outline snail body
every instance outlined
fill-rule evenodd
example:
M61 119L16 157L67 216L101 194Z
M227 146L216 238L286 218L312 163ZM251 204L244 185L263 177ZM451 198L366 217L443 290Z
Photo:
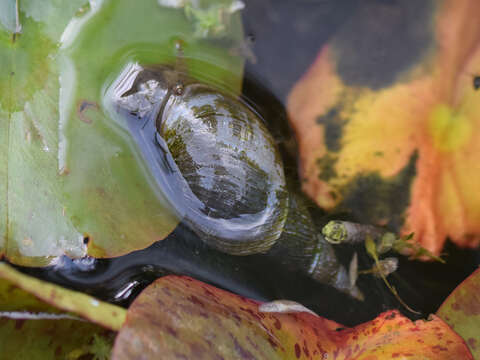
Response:
M281 156L272 137L262 119L242 100L190 78L170 67L145 68L134 63L123 72L118 81L114 84L113 98L118 110L129 113L129 130L140 147L154 177L167 198L186 224L208 245L222 252L234 255L246 255L262 253L288 260L288 264L299 268L317 281L329 284L354 296L357 290L351 290L345 268L337 261L330 244L325 241L313 223L300 195L287 189Z
M352 283L347 270L338 260L331 244L326 241L324 237L316 226L307 207L307 202L304 195L296 191L291 189L289 193L289 207L288 216L282 234L265 256L273 258L284 267L293 271L299 271L319 282L325 284L332 286L341 291L348 294L357 299L362 299L363 296L359 289Z

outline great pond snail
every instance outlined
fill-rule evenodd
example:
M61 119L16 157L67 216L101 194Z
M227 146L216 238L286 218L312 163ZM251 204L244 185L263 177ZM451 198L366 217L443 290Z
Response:
M274 140L262 118L241 99L191 78L171 66L156 66L144 67L134 62L127 66L114 83L109 93L117 115L127 119L127 128L139 148L151 175L172 207L189 227L206 243L220 251L234 255L246 255L263 253L289 260L285 262L300 269L318 281L335 287L356 297L360 296L358 289L350 284L348 272L338 261L332 248L317 230L302 199L303 195L288 190L281 157Z

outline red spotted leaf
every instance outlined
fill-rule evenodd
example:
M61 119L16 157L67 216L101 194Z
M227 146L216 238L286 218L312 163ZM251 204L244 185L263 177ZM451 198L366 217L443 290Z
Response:
M459 285L449 296L440 307L436 314L448 324L465 340L476 359L480 359L480 269L478 269Z
M404 234L415 232L415 238L426 248L438 256L447 237L460 246L477 247L480 239L480 195L477 190L480 179L480 93L474 79L480 74L480 2L475 0L420 1L406 0L397 2L365 1L322 50L312 66L291 91L288 101L288 112L299 143L303 188L323 209L349 211L361 222L400 227Z
M140 294L129 309L126 322L117 337L112 354L113 359L208 359L345 359L368 360L391 358L406 359L410 358L435 359L473 359L465 343L450 327L434 315L431 320L412 322L395 311L386 312L370 322L351 328L345 328L337 323L306 312L296 313L266 313L259 310L260 303L230 293L187 277L168 276L158 280Z

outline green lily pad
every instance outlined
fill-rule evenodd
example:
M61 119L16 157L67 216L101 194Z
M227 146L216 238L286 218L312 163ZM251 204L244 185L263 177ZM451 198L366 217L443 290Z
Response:
M176 226L180 219L157 186L121 118L114 119L105 109L105 90L127 63L155 64L175 62L175 40L183 40L186 69L193 75L236 92L240 90L243 60L230 54L231 48L243 35L239 14L234 14L229 30L222 42L195 38L195 27L181 9L171 9L160 6L156 0L137 2L126 0L109 0L90 2L84 0L64 1L2 0L0 22L0 180L0 250L13 263L30 266L42 266L51 263L52 258L65 254L72 257L81 257L87 254L98 257L118 256L143 248L167 236ZM21 33L15 33L17 23L21 24Z
M450 294L437 311L437 315L441 318L455 330L465 341L476 359L480 359L480 269L478 269L466 279Z
M117 330L125 320L126 311L122 308L104 303L86 295L65 289L36 279L20 273L4 263L0 263L0 350L0 359L78 359L82 356L90 355L95 359L108 359L115 334L113 330Z
M64 214L64 207L61 201L61 183L58 173L58 127L59 73L55 57L58 39L45 33L45 24L34 20L33 14L28 15L22 10L31 8L33 1L22 1L22 9L18 9L18 20L16 16L16 1L7 1L15 11L11 12L12 21L21 23L22 34L13 34L10 25L0 30L0 62L2 69L0 76L0 232L0 247L9 258L18 263L42 265L47 262L49 257L61 255L66 253L73 256L81 256L85 254L82 235L73 226L70 219ZM72 1L70 6L60 9L48 19L60 26L65 26L73 14L71 5L78 7L86 1Z

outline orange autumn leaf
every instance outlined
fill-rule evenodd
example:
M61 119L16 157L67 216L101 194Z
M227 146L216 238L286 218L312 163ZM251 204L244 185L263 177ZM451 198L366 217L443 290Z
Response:
M289 359L367 360L396 359L473 359L464 341L446 324L434 315L430 321L420 320L413 322L394 311L385 312L372 321L353 328L345 328L337 323L306 312L296 313L261 312L259 308L260 303L228 292L187 277L168 276L157 280L139 295L128 310L127 320L117 336L112 355L113 360L142 359Z
M364 2L358 11L321 50L316 61L290 92L288 103L289 116L298 140L304 191L326 210L350 211L357 221L389 226L405 234L413 232L420 244L435 254L440 254L447 236L460 246L477 247L480 240L480 161L480 91L474 87L474 77L480 74L480 2L476 0L406 1L399 2Z

